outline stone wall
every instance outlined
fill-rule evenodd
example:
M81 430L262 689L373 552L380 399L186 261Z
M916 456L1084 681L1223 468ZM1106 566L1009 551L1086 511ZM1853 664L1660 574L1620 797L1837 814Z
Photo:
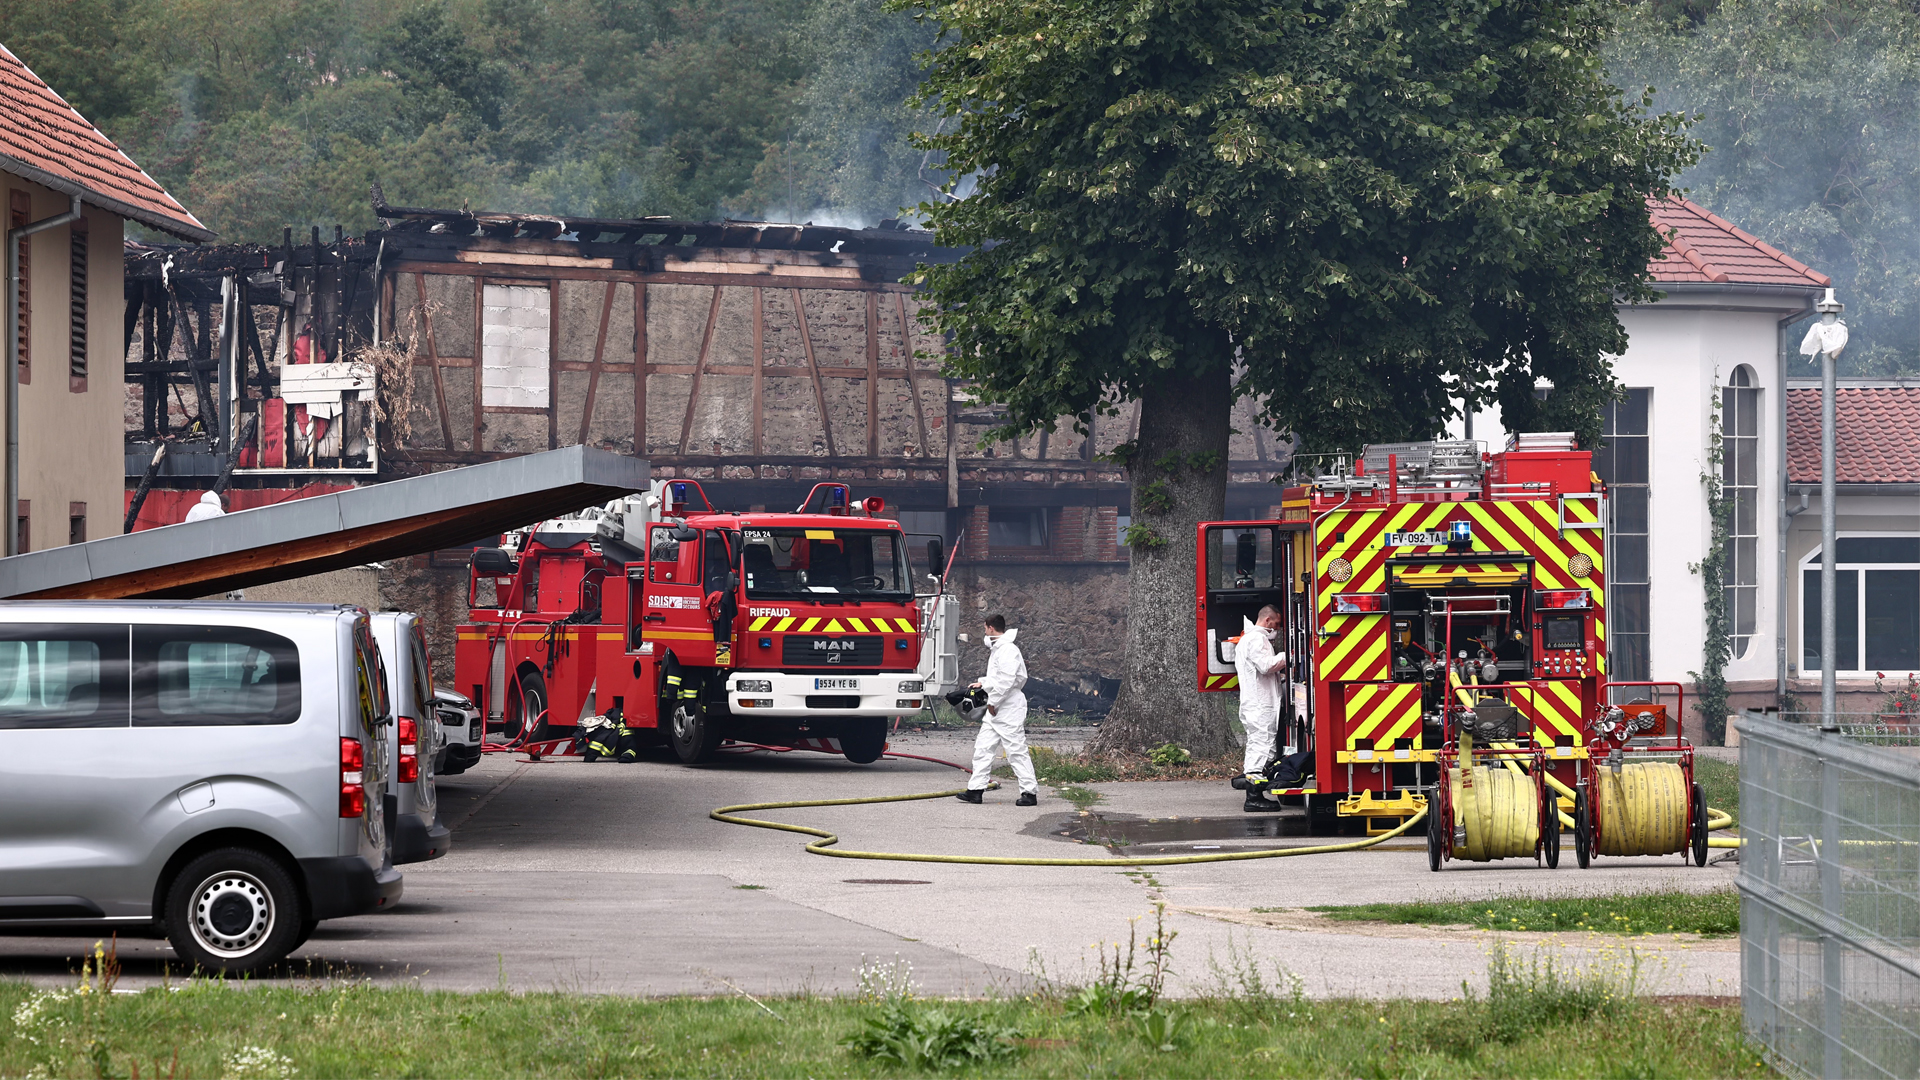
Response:
M387 561L380 572L379 589L383 606L414 612L422 616L437 685L472 694L472 687L456 687L454 680L454 651L458 626L468 616L467 597L468 573L465 563L444 555L425 555Z
M986 669L987 651L981 637L981 622L990 612L1004 614L1009 626L1020 629L1019 641L1031 677L1066 684L1088 693L1098 693L1101 678L1117 678L1123 669L1127 604L1127 563L1070 562L1001 563L988 560L959 563L955 568L953 586L967 620L959 628L972 639L960 646L963 683L973 681Z

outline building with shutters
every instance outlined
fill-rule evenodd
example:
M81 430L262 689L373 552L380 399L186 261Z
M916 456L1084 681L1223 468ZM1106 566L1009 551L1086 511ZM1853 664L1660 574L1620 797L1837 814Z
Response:
M4 46L0 44L0 184L8 231L68 213L78 199L79 219L18 238L21 272L17 296L21 332L19 350L19 498L11 528L19 550L34 550L122 532L123 495L122 429L124 352L123 241L129 222L186 240L207 241L213 234Z

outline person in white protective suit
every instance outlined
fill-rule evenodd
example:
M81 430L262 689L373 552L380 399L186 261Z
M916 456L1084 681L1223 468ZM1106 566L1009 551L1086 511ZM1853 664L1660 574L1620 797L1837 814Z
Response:
M1273 641L1283 620L1280 610L1271 605L1262 608L1256 620L1246 622L1234 654L1240 700L1239 715L1247 737L1242 768L1246 779L1245 812L1277 812L1281 805L1261 794L1266 782L1265 770L1274 758L1287 664L1286 653L1274 650Z
M1022 690L1028 678L1023 656L1015 643L1019 631L1007 629L1004 617L995 613L986 618L983 631L990 649L987 671L981 680L971 685L986 691L987 700L973 754L973 771L967 790L956 797L965 803L982 803L997 753L1003 749L1021 790L1015 806L1037 806L1037 779L1023 730L1028 707Z

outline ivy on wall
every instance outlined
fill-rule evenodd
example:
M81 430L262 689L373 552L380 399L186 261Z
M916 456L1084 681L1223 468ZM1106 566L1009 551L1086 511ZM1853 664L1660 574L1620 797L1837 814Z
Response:
M1724 744L1729 692L1723 670L1731 656L1730 624L1725 584L1732 506L1723 489L1722 478L1724 455L1723 420L1723 395L1716 376L1712 391L1706 466L1701 475L1710 523L1710 536L1707 551L1701 561L1690 565L1690 570L1701 577L1704 596L1705 630L1701 671L1688 673L1695 685L1696 703L1708 744Z

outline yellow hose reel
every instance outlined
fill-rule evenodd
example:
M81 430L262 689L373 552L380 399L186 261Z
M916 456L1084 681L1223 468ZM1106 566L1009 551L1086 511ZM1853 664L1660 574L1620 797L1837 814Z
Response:
M1483 750L1475 756L1470 737L1463 739L1458 755L1442 755L1443 779L1429 808L1428 849L1430 870L1437 871L1450 859L1481 862L1510 858L1537 857L1550 868L1558 867L1560 834L1557 801L1544 790L1545 760L1538 751L1518 749Z
M1705 865L1709 816L1700 786L1689 782L1686 769L1677 761L1627 762L1623 763L1595 762L1584 791L1577 796L1574 810L1576 859L1582 868L1589 866L1592 855L1621 856L1653 856L1680 853L1691 855L1695 863Z

